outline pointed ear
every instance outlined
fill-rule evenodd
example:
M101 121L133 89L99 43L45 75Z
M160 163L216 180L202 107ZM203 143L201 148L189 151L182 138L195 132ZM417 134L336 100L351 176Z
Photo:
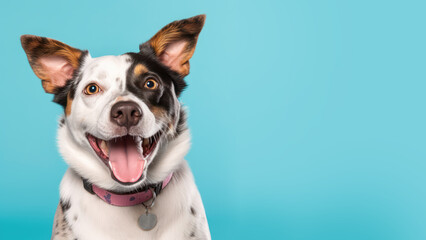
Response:
M58 88L65 86L68 80L72 79L75 70L79 68L80 62L80 58L82 55L83 51L69 46L61 42L52 39L30 35L21 35L21 44L28 58L28 60L34 72L42 81L42 86L47 93L56 93Z
M177 72L182 76L185 76L189 74L189 60L192 56L195 50L199 34L204 24L206 16L204 15L199 15L194 17L173 22L165 26L148 41L140 46L141 51L148 45L154 50L155 54L161 62L173 70Z

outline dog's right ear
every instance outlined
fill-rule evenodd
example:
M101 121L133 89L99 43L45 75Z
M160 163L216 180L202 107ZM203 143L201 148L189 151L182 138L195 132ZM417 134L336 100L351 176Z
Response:
M46 92L55 94L59 88L65 86L67 82L73 78L74 71L79 68L80 62L80 58L82 55L83 51L69 46L56 40L32 35L21 35L21 44L28 58L28 60L34 72L42 81L42 86Z

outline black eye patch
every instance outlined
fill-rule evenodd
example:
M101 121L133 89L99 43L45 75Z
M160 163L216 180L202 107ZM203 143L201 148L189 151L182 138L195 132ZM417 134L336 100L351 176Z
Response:
M127 77L127 81L132 81L132 77L143 75L146 73L150 73L156 75L160 79L162 84L169 87L173 85L176 96L179 97L182 92L186 87L187 85L182 77L177 73L171 70L160 62L154 54L149 52L145 53L139 52L141 53L125 53L130 57L132 64L128 71ZM133 80L136 81L135 77Z
M163 109L166 113L171 114L175 113L176 102L175 100L180 92L176 91L175 83L178 81L183 81L179 76L156 60L156 59L146 55L133 53L128 54L132 60L132 64L127 73L126 80L126 84L127 90L143 101L150 109L154 108L159 109L159 108Z

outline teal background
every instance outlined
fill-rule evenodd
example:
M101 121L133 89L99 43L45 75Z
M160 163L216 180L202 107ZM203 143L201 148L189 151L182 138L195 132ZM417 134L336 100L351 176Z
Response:
M426 5L424 1L257 1L184 1L2 1L0 8L1 33L0 44L1 57L0 118L0 239L49 239L54 212L58 201L58 186L66 167L56 148L56 129L61 107L51 102L52 96L44 93L39 81L31 70L19 42L20 34L34 34L54 38L81 49L89 49L92 56L117 55L138 49L138 44L147 40L160 28L171 21L203 13L207 13L207 20L191 64L191 73L187 78L189 85L181 100L189 107L189 123L193 137L193 146L187 158L192 168L205 205L213 239L374 239L399 240L426 239L426 178L425 123Z

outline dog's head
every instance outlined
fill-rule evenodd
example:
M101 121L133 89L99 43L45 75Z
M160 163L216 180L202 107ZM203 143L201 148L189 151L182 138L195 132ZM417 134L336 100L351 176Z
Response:
M183 158L189 147L188 133L185 126L185 117L178 98L186 85L183 79L189 72L189 60L193 55L199 34L204 24L205 16L200 15L191 18L173 22L164 27L148 41L139 46L141 52L129 53L118 56L107 56L92 58L87 51L76 49L56 40L30 35L21 36L21 41L33 71L42 81L42 85L45 91L54 95L54 101L62 105L65 113L59 128L58 136L60 151L69 165L83 177L102 187L119 190L135 188L147 182L161 181L164 176L178 164L178 160Z

